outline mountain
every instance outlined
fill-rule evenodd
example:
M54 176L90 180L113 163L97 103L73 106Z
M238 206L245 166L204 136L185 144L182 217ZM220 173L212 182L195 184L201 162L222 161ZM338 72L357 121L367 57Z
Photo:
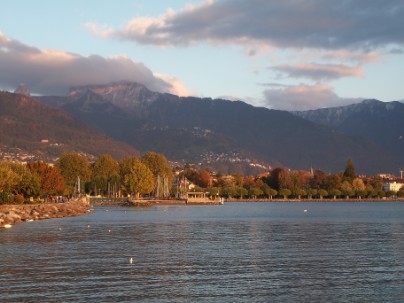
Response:
M399 102L383 102L376 100L364 100L363 102L347 106L314 110L298 112L293 112L298 116L313 122L332 127L348 135L360 136L369 140L388 151L392 154L403 159L404 155L404 104Z
M28 158L38 159L42 159L53 162L61 153L68 151L73 151L80 152L92 157L107 153L118 159L135 154L139 154L136 149L123 142L118 142L94 129L89 127L64 111L52 108L26 95L4 92L0 92L0 149L7 154L14 150L20 153L24 153Z
M40 97L41 102L67 111L77 118L106 133L116 139L124 141L143 151L152 150L164 153L170 160L217 165L225 163L247 164L251 166L257 163L268 163L273 166L281 165L295 169L319 168L328 171L342 171L348 159L352 159L356 165L359 172L371 173L396 171L401 159L394 157L376 144L361 137L353 137L331 128L311 122L288 112L255 107L240 101L214 100L209 98L179 97L174 95L152 92L140 84L128 82L118 82L105 85L95 85L72 88L67 97Z

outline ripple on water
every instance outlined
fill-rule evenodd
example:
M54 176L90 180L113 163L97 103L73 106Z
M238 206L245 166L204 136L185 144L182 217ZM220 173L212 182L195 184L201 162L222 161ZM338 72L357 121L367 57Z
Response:
M89 216L41 221L16 226L12 229L0 232L0 292L5 302L266 302L402 302L404 295L404 204L339 204L337 209L335 204L277 203L250 203L207 207L172 207L141 209L127 208L97 208ZM305 214L302 209L310 209Z

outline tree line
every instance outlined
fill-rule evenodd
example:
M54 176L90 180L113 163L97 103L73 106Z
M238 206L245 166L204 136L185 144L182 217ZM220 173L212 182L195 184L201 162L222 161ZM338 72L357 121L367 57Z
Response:
M178 197L181 192L190 190L181 186L189 183L196 184L191 190L207 192L212 196L220 196L228 198L247 199L269 199L278 198L285 199L292 198L299 199L378 198L395 196L404 197L404 187L398 193L392 192L383 192L383 179L377 176L359 177L356 173L353 162L349 160L344 171L339 173L326 173L320 170L310 172L275 168L267 175L258 177L254 176L229 175L223 176L204 169L199 170L187 165L175 174L164 155L153 152L148 152L139 158L135 157L129 157L119 161L106 154L100 156L91 164L86 156L76 153L66 153L61 156L54 165L39 161L24 164L0 161L0 203L20 203L55 196L70 196L76 194L87 194L114 197L118 197L130 195L137 198L145 194L153 194L159 197ZM162 179L168 186L168 191L157 192L158 184Z
M0 203L22 203L28 200L39 200L46 197L61 196L71 196L77 194L87 194L117 197L131 195L136 197L153 192L158 177L164 177L167 181L172 183L173 176L172 171L165 156L154 152L147 152L141 158L129 157L119 161L106 154L101 155L91 164L87 157L78 153L65 153L52 165L42 161L30 162L26 164L8 162L4 161L0 162Z
M208 191L212 196L217 195L223 196L228 198L247 199L256 199L260 198L271 199L275 198L286 199L290 198L297 199L339 199L368 198L379 199L385 197L404 197L404 187L398 193L390 191L385 192L383 188L383 179L378 176L361 177L357 175L353 160L348 160L344 171L337 173L327 173L321 170L309 171L288 170L283 168L275 168L267 175L259 177L234 175L232 176L222 176L218 175L213 179L208 170L195 170L190 167L186 167L183 174L197 186L196 191Z

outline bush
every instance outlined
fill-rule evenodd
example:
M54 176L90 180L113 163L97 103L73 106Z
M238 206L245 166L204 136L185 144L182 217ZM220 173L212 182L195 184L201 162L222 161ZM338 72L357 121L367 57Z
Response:
M24 196L22 194L18 194L14 196L14 202L17 204L23 204L24 202Z
M13 204L14 202L14 195L10 193L4 192L0 192L0 204Z

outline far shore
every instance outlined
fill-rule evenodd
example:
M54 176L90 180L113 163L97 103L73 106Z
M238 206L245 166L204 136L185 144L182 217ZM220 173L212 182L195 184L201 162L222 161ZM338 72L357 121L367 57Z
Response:
M334 199L283 199L276 198L272 199L226 199L225 202L324 202L328 203L333 202L404 202L404 198L384 198L386 199L380 198L377 199L373 198L356 198L344 199L340 198Z
M182 199L149 199L151 198L135 200L129 202L129 200L124 198L117 199L101 198L90 199L90 204L96 206L111 206L115 205L126 206L143 206L166 205L219 205L218 201L213 200L211 201L186 203L186 201ZM329 203L352 202L374 202L378 203L389 202L404 202L404 198L378 198L380 199L372 198L365 198L357 199L359 198L341 199L342 198L336 199L282 199L278 198L268 199L242 199L228 198L224 200L224 203L233 203L238 202L242 203L257 202L267 203L276 202L310 202Z

